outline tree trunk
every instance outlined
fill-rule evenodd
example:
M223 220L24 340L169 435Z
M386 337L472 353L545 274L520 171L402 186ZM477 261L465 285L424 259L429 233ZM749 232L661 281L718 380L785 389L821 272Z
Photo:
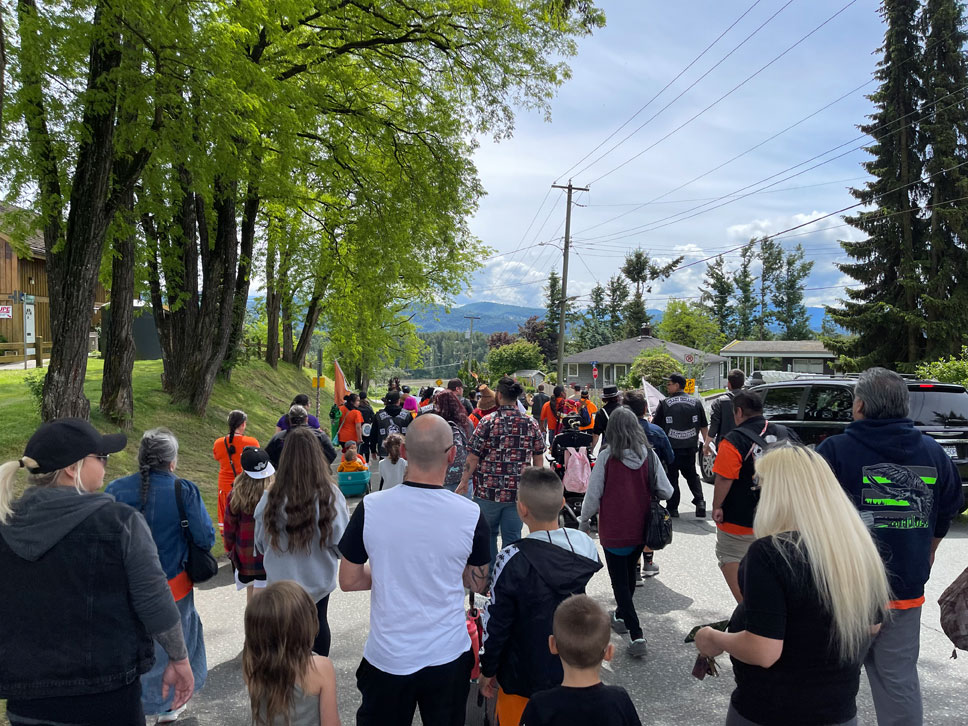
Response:
M256 221L261 200L255 182L250 180L243 207L239 261L234 300L232 326L225 363L222 368L222 373L228 381L231 377L231 372L242 354L245 320L247 310L255 232Z
M132 380L135 349L133 338L133 320L135 235L133 228L115 241L115 253L112 263L112 273L110 319L106 333L104 366L100 407L102 413L123 428L130 430L133 418L133 399ZM134 197L133 191L128 191L122 204L129 216L133 209Z
M294 353L295 362L298 367L304 367L307 354L311 346L313 334L321 313L320 295L314 295L309 302L303 327Z
M285 362L291 364L295 363L293 343L293 329L292 310L294 302L291 292L287 291L286 296L281 305L282 321L282 357Z
M267 329L266 362L275 369L278 363L279 339L279 323L281 302L280 285L279 281L276 277L276 256L277 246L270 231L268 245L266 267L266 297Z

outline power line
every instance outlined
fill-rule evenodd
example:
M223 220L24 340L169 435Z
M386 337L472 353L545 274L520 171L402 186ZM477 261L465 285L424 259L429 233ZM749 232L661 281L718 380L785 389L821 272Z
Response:
M612 169L593 180L589 184L594 184L635 160L685 127L727 98L791 51L797 47L857 2L859 0L850 0L843 7L794 43L717 99L664 136L649 146Z
M711 43L657 93L642 106L630 117L583 157L556 178L556 182L567 175L574 169L581 164L625 127L656 100L694 65L762 1L756 0L750 6ZM743 44L759 31L763 26L761 26L725 56L694 83L659 112L660 113L665 110L725 60ZM642 125L603 156L608 154L641 129L645 124ZM787 6L786 5L770 18L767 23ZM658 113L646 122L646 124L655 118ZM593 164L603 157L599 157Z

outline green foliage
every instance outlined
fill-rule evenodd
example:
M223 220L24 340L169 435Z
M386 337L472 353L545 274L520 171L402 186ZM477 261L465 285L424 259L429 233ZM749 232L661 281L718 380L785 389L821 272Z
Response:
M756 310L756 301L754 288L755 280L752 270L752 266L756 256L756 241L752 240L741 249L741 262L738 270L735 274L735 284L736 288L735 303L736 323L733 335L735 339L746 340L753 338Z
M630 371L623 384L628 389L640 388L642 378L661 390L664 379L673 373L685 373L682 364L668 353L664 347L652 347L642 351L633 362Z
M36 406L36 412L40 412L43 400L43 390L45 374L42 370L35 370L24 375L23 382L27 388L31 398Z
M718 352L725 344L726 340L714 321L699 304L676 300L669 300L662 318L656 329L658 338L708 352Z
M813 338L814 334L810 327L809 317L806 307L803 302L804 296L803 292L804 284L814 265L814 261L805 261L805 252L799 243L793 251L785 254L782 264L773 277L773 319L782 327L779 336L782 340L804 340Z
M627 255L621 269L623 274L635 289L632 298L625 306L625 337L634 337L639 335L642 326L650 322L644 298L644 293L650 293L654 283L666 279L683 260L682 255L665 265L661 265L656 262L643 250L639 248Z
M732 302L732 298L735 288L731 275L725 268L725 259L720 255L714 261L707 263L704 281L704 286L701 293L701 303L707 313L715 322L718 328L728 340L734 332L736 315Z
M521 341L488 351L486 363L492 382L503 375L514 373L520 370L541 370L544 360L540 347L536 344Z
M915 369L916 374L921 378L946 383L953 383L968 386L968 346L963 346L958 356L953 355L936 361L920 364Z
M605 345L614 341L609 322L609 313L606 301L606 292L601 284L596 284L590 294L590 303L585 313L580 316L577 328L571 342L576 350L581 351Z

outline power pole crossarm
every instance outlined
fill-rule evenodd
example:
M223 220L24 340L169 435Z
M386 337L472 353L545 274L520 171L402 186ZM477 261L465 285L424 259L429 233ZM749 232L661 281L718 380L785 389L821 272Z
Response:
M570 179L567 186L552 185L552 188L565 189L567 193L566 214L563 251L563 258L561 282L561 299L560 304L557 360L557 385L564 385L564 357L567 299L568 268L570 239L570 226L573 191L588 191L588 188L574 187Z

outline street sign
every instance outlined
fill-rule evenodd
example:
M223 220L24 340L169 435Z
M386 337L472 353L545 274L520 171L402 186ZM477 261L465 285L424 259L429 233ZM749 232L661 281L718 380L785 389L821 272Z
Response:
M695 360L694 354L690 353L687 353L684 357L684 362L687 364L692 364L696 361Z
M441 387L443 384L443 383L442 379L437 379L436 382L435 381L437 387Z
M691 395L695 394L696 388L696 383L695 379L691 378L686 380L686 385L684 391L687 394Z
M598 365L598 361L592 361L592 363L591 364L593 368L596 368Z
M592 377L597 380L599 371L598 370L597 366L593 366L592 371Z
M323 375L318 377L312 377L312 388L325 388L326 379Z
M0 308L0 319L9 319L13 317L13 311L12 306L8 305L2 305Z

